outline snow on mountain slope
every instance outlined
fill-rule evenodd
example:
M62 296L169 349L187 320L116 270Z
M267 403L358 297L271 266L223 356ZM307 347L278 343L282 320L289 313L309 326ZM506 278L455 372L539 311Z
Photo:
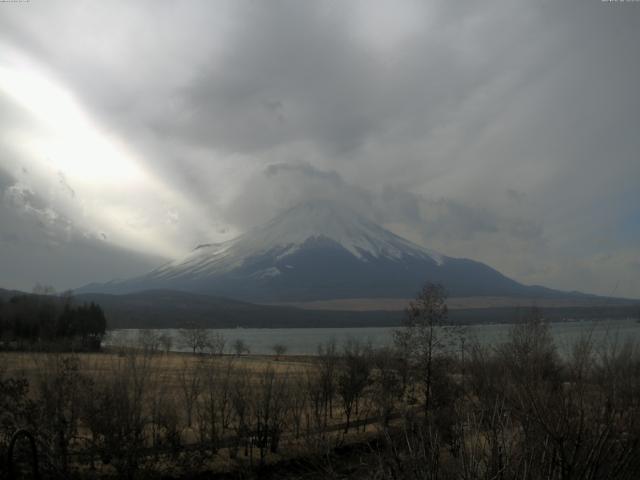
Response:
M201 245L185 258L169 263L152 272L150 276L159 279L170 279L185 276L200 277L228 272L241 266L248 257L271 253L277 261L297 252L310 241L323 239L335 242L359 260L366 262L370 260L383 258L399 260L405 258L429 260L440 266L444 261L444 256L414 244L386 230L351 210L327 201L305 203L290 209L281 214L266 224L250 231L235 239L222 243ZM276 267L267 267L264 272L257 272L264 276L272 276L281 274Z
M442 283L452 296L524 296L554 295L558 293L541 287L524 286L486 265L472 260L448 257L417 245L392 233L349 209L329 201L306 203L290 209L263 225L227 242L200 245L184 258L166 264L145 275L123 281L94 284L81 288L78 292L111 293L125 293L153 289L169 289L217 295L257 302L307 301L346 298L411 298L426 281Z

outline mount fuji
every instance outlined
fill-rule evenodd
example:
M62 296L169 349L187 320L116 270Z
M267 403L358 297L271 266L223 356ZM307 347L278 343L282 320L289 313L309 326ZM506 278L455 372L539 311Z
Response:
M301 204L282 213L267 223L226 242L199 245L185 257L166 264L144 275L126 280L87 285L77 292L112 293L120 294L146 290L167 289L229 297L254 302L288 302L354 298L410 298L428 281L442 283L450 296L519 296L536 297L565 296L569 294L537 286L525 286L505 276L485 264L471 260L450 257L417 245L394 234L348 208L329 201L316 201Z

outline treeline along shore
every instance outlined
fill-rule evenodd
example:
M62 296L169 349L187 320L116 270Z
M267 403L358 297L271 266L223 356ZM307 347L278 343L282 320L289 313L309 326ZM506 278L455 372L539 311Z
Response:
M185 323L196 323L209 328L298 328L395 327L401 325L404 315L404 310L375 310L359 311L306 309L275 305L259 305L222 298L175 291L159 291L155 290L124 295L86 294L76 296L78 302L95 302L103 308L109 320L109 328L179 328ZM601 299L594 299L594 305L585 304L572 306L549 306L542 309L544 317L550 321L563 321L575 319L620 318L636 317L640 312L638 302L623 300L610 301ZM449 309L448 319L453 323L476 324L487 323L511 323L523 315L528 308L514 306L502 307L462 308Z
M199 348L197 329L185 329L184 340L193 339L193 352L186 354L171 353L156 339L142 332L137 347L99 352L0 352L0 453L2 473L29 475L35 469L46 478L231 478L526 479L635 479L640 477L640 348L613 335L596 343L587 331L569 356L559 357L547 323L535 309L512 326L506 341L485 348L466 338L463 328L450 324L442 288L429 284L409 306L401 325L396 329L392 348L375 349L354 339L340 347L331 342L319 345L315 357L288 357L284 350L274 348L274 356L249 356L239 347L233 355L224 354L224 338L214 337L213 348ZM36 458L31 457L28 437L35 440Z
M55 297L50 290L45 289L32 294L21 294L14 295L5 300L0 297L0 349L9 350L60 350L93 351L100 350L102 340L106 332L107 320L101 307L93 302L77 303L69 292Z
M403 308L365 311L347 310L305 309L282 305L260 305L219 297L168 290L153 290L121 295L99 294L61 295L72 299L76 305L91 304L99 305L105 315L109 329L134 328L181 328L185 323L198 324L207 328L289 328L393 327L399 326L404 316ZM582 319L618 319L640 316L640 306L637 301L621 299L582 298L556 304L551 301L542 307L543 316L551 322ZM530 305L536 305L535 298L524 306L495 306L487 305L466 308L451 308L447 317L451 323L468 324L511 323L523 316ZM35 295L0 289L0 309L15 297L27 298ZM40 288L41 293L35 297L44 298L42 291L47 292L47 288ZM53 296L53 300L58 303L60 296ZM522 298L516 302L522 304Z

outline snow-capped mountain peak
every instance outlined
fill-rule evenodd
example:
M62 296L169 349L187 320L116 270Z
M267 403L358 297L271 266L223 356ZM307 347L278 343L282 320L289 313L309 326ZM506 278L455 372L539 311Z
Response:
M299 251L310 244L321 242L331 243L344 249L360 261L382 258L396 260L408 257L428 259L439 265L444 261L442 255L414 244L388 231L347 207L328 201L315 201L298 205L284 212L265 224L250 230L241 236L223 243L200 245L185 258L170 263L153 272L156 276L168 278L187 274L199 276L230 271L240 266L251 256L271 255L274 260L280 260ZM280 273L272 265L259 274L274 275Z
M109 283L94 291L125 292L149 289L173 289L220 295L252 301L289 301L373 297L406 298L411 296L427 281L442 283L452 295L501 295L522 294L530 290L480 262L444 256L415 244L394 234L347 207L330 201L316 201L301 204L282 213L270 221L226 242L201 244L186 257L164 265L145 275L121 282Z
M385 257L390 258L399 258L404 255L429 256L437 263L441 263L443 257L437 253L418 246L384 229L346 206L324 200L304 203L294 207L282 213L265 225L247 233L262 245L256 244L257 249L265 251L276 246L289 246L293 249L298 248L310 239L324 238L335 242L360 259Z

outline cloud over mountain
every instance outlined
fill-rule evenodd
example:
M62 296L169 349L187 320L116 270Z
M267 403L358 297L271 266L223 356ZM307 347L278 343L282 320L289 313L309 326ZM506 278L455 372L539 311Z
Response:
M481 3L440 1L362 1L349 2L246 1L139 2L36 2L5 5L0 20L0 173L2 238L27 238L66 258L73 258L73 238L97 238L96 247L148 253L168 259L207 239L226 240L306 197L336 196L391 230L454 256L469 256L486 262L523 282L596 292L640 296L635 265L640 257L637 179L640 175L638 124L640 69L637 59L637 9L632 3L491 1ZM28 260L32 249L16 245L10 254L0 249L0 262L13 266L0 275L0 283L14 286L9 272ZM61 288L71 286L83 273L61 266L43 273ZM26 275L18 287L41 280Z

